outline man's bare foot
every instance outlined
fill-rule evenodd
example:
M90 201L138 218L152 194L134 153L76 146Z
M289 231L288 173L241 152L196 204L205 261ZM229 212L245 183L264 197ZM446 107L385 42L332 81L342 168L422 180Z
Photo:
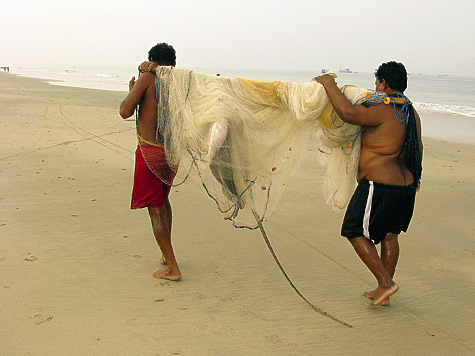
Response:
M390 296L396 293L399 289L398 285L395 282L391 287L387 288L383 288L378 286L379 287L375 290L374 301L370 302L368 305L372 306L376 306L382 304L382 302L389 298L389 296Z
M166 259L162 254L161 260L160 258L160 263L163 265L167 265L167 263Z
M363 294L366 297L370 299L374 299L375 298L376 288L375 290L369 291L364 291ZM390 300L389 297L382 301L380 305L383 306L388 306L390 304Z
M153 276L156 278L169 279L167 280L177 281L181 280L182 276L180 272L170 271L167 267L167 269L158 270L153 273Z

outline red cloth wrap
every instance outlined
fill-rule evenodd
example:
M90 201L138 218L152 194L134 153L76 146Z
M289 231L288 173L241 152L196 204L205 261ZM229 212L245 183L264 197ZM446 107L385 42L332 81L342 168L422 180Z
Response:
M163 147L141 145L142 147L138 146L135 153L135 164L134 183L131 201L131 209L138 209L146 207L159 207L165 204L165 198L168 197L175 174L175 171L167 164L165 152Z

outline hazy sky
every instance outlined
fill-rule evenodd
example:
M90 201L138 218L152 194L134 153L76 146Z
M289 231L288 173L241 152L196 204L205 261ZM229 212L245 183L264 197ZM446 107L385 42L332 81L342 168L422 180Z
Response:
M152 0L141 3L129 0L104 1L100 0L46 0L42 1L12 0L0 0L0 66L25 67L134 67L146 58L148 50L158 42L169 42L177 50L177 66L181 67L265 69L320 70L324 68L336 70L343 66L362 72L372 72L382 61L395 60L403 62L410 73L465 75L475 76L475 5L473 0L448 1L438 0L361 1L337 0L262 1L258 0Z

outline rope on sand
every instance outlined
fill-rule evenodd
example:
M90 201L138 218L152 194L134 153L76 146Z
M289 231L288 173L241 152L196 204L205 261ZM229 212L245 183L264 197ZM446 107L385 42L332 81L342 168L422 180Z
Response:
M266 243L276 263L280 269L286 279L291 286L300 297L302 299L313 309L320 314L331 319L336 322L349 328L352 328L352 325L349 324L322 310L322 309L318 307L313 304L304 296L301 293L295 286L286 273L281 264L272 247L265 231L263 227L262 223L263 222L259 223L260 219L257 213L253 211L254 216L256 220L259 224L259 228Z

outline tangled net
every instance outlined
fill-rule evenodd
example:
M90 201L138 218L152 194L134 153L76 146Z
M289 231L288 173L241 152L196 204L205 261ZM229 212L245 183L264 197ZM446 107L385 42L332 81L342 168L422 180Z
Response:
M344 123L334 112L323 86L315 82L301 83L275 81L269 82L239 78L227 78L171 67L161 66L156 69L156 86L158 105L158 119L157 140L164 143L168 162L173 167L179 167L186 179L191 166L195 166L208 195L214 199L220 212L237 227L255 228L274 211L291 173L298 165L309 135L309 130L315 132L319 142L320 162L327 165L323 192L325 201L336 210L345 208L355 186L360 147L360 127ZM375 95L372 91L355 87L345 87L344 94L351 102L356 104ZM156 170L157 177L162 173ZM260 217L256 222L255 215Z

